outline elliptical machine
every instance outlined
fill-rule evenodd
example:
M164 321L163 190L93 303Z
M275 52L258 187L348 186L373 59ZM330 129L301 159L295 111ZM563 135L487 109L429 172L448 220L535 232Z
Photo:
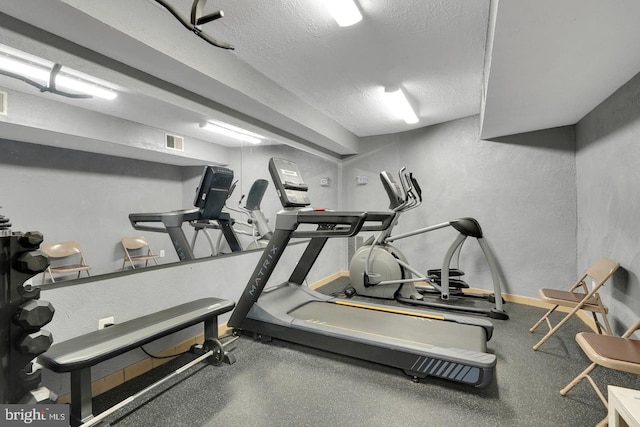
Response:
M390 201L390 209L397 213L395 221L388 229L382 231L376 236L367 240L363 246L356 251L350 265L350 277L351 285L358 295L389 299L395 299L400 302L443 309L486 315L492 318L505 320L509 317L503 309L503 302L497 265L490 249L484 238L480 224L474 218L462 218L394 236L390 235L401 214L422 204L421 188L411 173L406 173L403 167L398 174L401 187L386 170L379 174ZM394 241L440 229L452 226L459 234L446 252L441 269L430 270L425 274L410 266L406 258L399 249L390 244ZM475 238L479 244L490 270L493 282L494 293L487 295L465 293L462 289L470 287L460 277L465 274L457 268L461 247L468 237ZM490 308L476 307L434 302L424 299L427 294L436 294L444 301L450 300L450 296L486 299L495 305ZM456 260L455 268L450 267L454 256Z

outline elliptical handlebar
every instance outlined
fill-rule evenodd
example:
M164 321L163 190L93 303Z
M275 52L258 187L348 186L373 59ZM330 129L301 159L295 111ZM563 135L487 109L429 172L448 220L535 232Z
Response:
M421 190L412 172L406 173L406 167L402 167L398 173L399 180L402 188L403 194L402 196L403 202L393 210L397 212L405 212L419 206L422 202Z

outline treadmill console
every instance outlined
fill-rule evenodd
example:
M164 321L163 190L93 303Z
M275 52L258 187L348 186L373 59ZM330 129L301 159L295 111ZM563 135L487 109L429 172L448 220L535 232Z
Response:
M311 204L309 197L307 195L308 186L303 180L300 172L297 166L294 162L288 160L277 158L271 158L269 161L269 171L276 188L277 193L282 205L284 208L301 207L307 206Z
M209 165L204 168L200 183L197 188L194 202L194 206L200 208L201 212L201 219L215 219L219 218L232 187L234 174L232 170L222 167Z

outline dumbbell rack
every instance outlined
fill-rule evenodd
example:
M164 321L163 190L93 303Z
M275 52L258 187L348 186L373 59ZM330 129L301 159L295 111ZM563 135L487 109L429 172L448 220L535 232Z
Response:
M40 300L40 289L25 284L26 281L47 268L49 264L48 257L38 250L43 240L42 234L38 232L11 232L9 220L0 214L0 404L10 404L21 403L30 404L55 402L55 396L45 387L40 387L41 373L34 359L49 348L53 340L50 332L40 328L50 322L55 311L50 303Z

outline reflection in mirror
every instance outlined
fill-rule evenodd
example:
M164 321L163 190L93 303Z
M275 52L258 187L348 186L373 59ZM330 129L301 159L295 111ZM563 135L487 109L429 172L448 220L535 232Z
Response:
M37 230L43 232L46 242L77 241L91 266L91 279L83 278L79 282L85 282L103 274L122 271L123 250L121 239L128 236L142 235L162 258L156 259L161 266L180 261L172 242L165 233L149 232L133 229L128 214L139 212L170 212L177 209L193 207L193 202L203 171L203 166L180 166L34 144L13 140L1 139L0 144L0 181L15 184L3 186L2 203L4 214L12 219L13 229L23 231ZM225 201L222 211L228 213L241 246L246 251L260 245L256 240L262 240L275 225L276 212L282 209L267 170L268 159L273 156L294 159L305 171L315 206L338 208L338 163L285 145L229 147L228 168L234 171L235 189ZM188 245L193 245L194 258L210 258L212 253L223 254L229 251L220 230L213 228L207 230L212 243L201 234L195 238L197 229L187 222L181 227ZM258 203L251 193L252 186L261 180L269 181ZM77 274L56 277L56 284L71 284L77 281ZM33 285L40 285L42 277L36 277ZM44 287L52 282L47 278ZM323 186L327 179L331 186ZM261 236L253 235L256 229ZM143 267L134 272L144 272Z
M276 215L282 208L268 171L268 162L271 157L279 157L295 159L309 177L310 190L314 195L314 206L338 208L338 163L290 146L271 144L263 145L243 144L240 148L230 149L229 166L234 172L235 187L226 200L224 211L229 213L232 219L234 231L244 251L265 247L275 225ZM230 249L221 232L213 228L208 228L206 238L200 238L198 230L194 231L195 235L194 255L198 258L218 254L230 253ZM199 170L191 167L190 176L185 181L185 192L197 182ZM333 188L323 183L333 183Z

